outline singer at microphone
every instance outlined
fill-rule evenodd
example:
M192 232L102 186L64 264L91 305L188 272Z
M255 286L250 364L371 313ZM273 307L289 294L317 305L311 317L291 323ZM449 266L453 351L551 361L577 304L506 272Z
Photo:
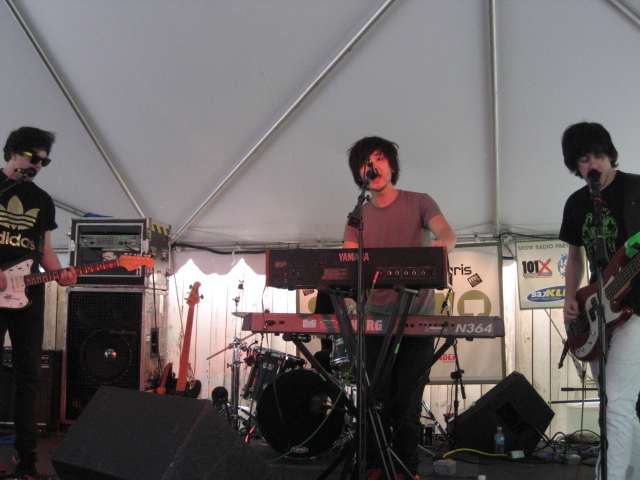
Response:
M599 461L600 466L605 466L610 479L628 477L628 472L638 473L636 461L640 456L640 426L635 408L640 390L640 351L637 347L640 342L640 298L636 283L624 279L626 260L617 255L628 239L640 230L640 175L618 170L618 152L608 131L600 123L580 122L567 127L562 136L562 153L565 165L571 173L580 178L581 184L567 199L564 205L559 240L567 243L567 254L564 269L565 296L563 311L564 323L575 325L579 334L583 333L582 311L591 315L585 333L600 332L600 327L606 327L606 334L612 338L592 337L594 349L587 345L587 349L593 356L589 359L593 377L598 384L600 397L608 400L600 405L606 409L606 423L601 426L601 453L608 451L607 462ZM612 318L601 318L591 301L599 289L597 278L603 272L606 293L601 297L603 311L611 311L615 304L623 306L630 314L627 321L616 325ZM586 271L593 295L578 294ZM575 339L579 348L585 347L583 337L579 335ZM599 349L600 339L607 340L605 349ZM584 371L581 367L578 374L583 377Z

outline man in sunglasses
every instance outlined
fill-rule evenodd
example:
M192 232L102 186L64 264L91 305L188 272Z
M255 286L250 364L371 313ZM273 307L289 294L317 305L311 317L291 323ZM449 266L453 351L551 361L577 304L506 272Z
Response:
M30 257L34 256L34 268L39 266L47 270L61 270L61 264L51 244L50 232L57 227L55 220L55 206L50 196L33 182L34 177L52 161L47 157L55 140L55 134L32 127L23 127L10 133L4 148L5 167L0 171L0 264L3 268L0 272L0 346L4 345L5 336L8 331L11 342L13 368L16 385L14 417L16 455L14 459L16 466L15 476L19 478L37 477L36 463L37 401L44 329L44 313L45 293L44 284L30 286L27 293L30 304L25 308L11 308L3 303L3 294L8 286L7 270L10 266ZM76 282L76 272L72 266L61 272L60 284L66 286Z

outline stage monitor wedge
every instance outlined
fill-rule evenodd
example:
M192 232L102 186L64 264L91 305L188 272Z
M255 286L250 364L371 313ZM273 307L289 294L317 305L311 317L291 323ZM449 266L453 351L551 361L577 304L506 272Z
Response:
M223 479L268 480L272 478L266 464L208 401L102 386L52 456L52 463L59 477L65 480L180 480L186 479L215 480Z
M528 454L534 451L554 416L554 412L523 375L518 372L513 372L479 399L475 404L459 415L456 422L450 420L449 433L458 448L469 448L493 454L493 438L498 426L501 426L505 436L505 452L521 450Z

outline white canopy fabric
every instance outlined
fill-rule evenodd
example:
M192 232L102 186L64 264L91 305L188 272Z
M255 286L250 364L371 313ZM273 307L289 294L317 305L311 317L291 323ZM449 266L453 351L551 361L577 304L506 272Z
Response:
M268 0L150 0L122 1L86 0L5 0L0 6L2 81L0 135L26 124L57 132L58 138L51 155L53 163L35 179L58 202L58 228L53 238L56 249L67 249L70 219L88 212L120 218L147 217L172 226L172 242L230 248L281 243L329 243L341 240L344 223L359 194L347 166L346 149L362 136L379 135L399 143L401 164L399 188L431 193L461 238L509 233L532 235L558 233L564 199L583 184L564 168L559 141L567 125L584 120L601 122L608 128L619 151L620 170L640 172L640 0L501 0Z

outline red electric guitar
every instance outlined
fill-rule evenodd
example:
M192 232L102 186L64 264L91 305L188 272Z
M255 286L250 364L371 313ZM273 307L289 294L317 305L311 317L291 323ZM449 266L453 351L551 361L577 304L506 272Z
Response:
M10 264L0 267L7 278L7 288L0 293L0 308L11 309L21 309L27 307L30 303L27 294L27 287L60 279L64 269L41 272L31 272L35 261L40 255L30 255ZM145 266L151 268L155 266L155 259L148 257L122 255L116 259L100 262L85 264L75 267L78 275L119 267L123 267L129 271Z
M605 334L607 341L614 329L627 321L634 312L631 308L622 307L621 302L631 291L631 281L640 271L640 254L636 255L630 260L626 254L626 247L622 247L615 254L603 272L604 293L603 308L605 319ZM576 295L580 310L579 316L573 320L567 333L567 341L572 352L580 361L587 361L596 357L599 352L599 336L597 306L597 284L592 284L577 290Z

